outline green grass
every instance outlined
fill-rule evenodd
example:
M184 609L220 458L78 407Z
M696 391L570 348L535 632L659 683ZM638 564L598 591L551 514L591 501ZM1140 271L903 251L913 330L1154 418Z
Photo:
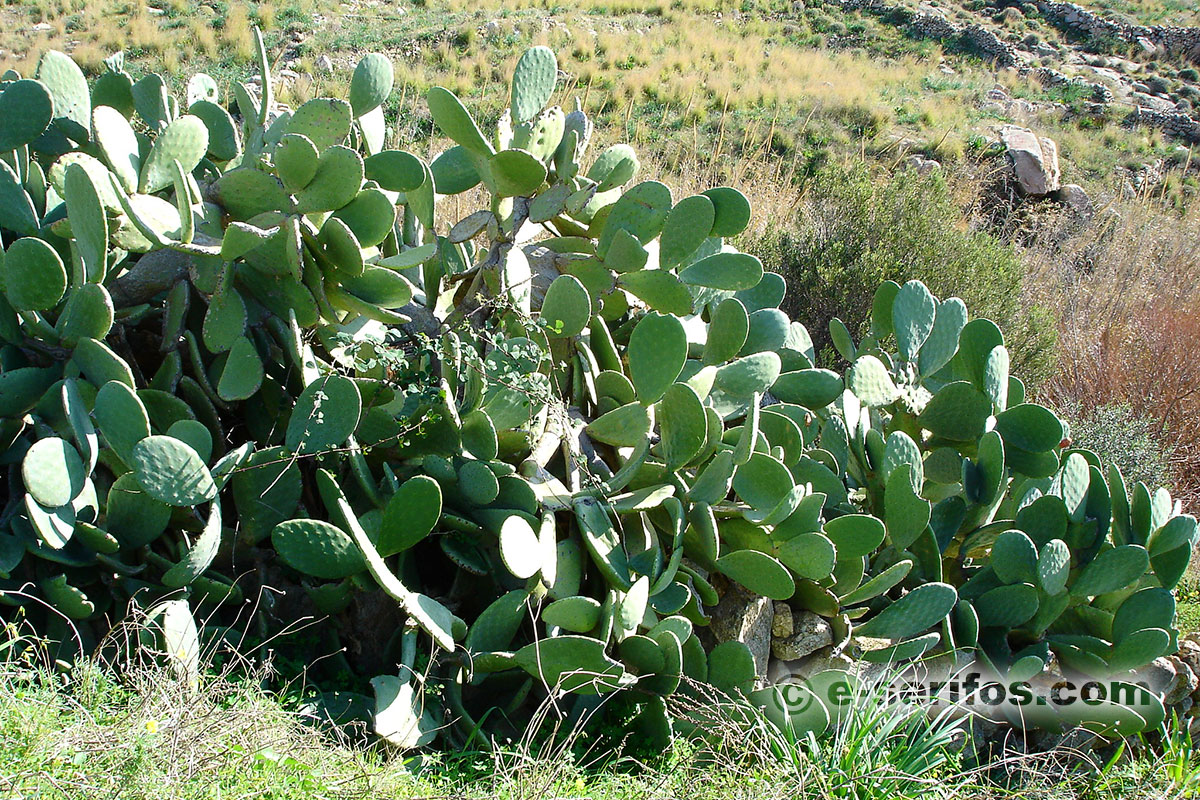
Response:
M0 798L68 800L114 797L123 800L311 800L473 798L516 800L553 797L598 800L767 800L771 798L872 800L1021 798L1092 799L1194 797L1200 784L1200 756L1185 733L1174 732L1150 745L1140 742L1088 752L1024 756L1014 750L980 768L973 766L962 721L930 720L922 711L882 705L881 694L864 690L837 732L814 738L780 730L756 714L708 700L672 706L677 719L691 714L708 736L704 747L679 735L659 750L635 741L617 745L618 728L591 729L587 735L528 735L518 742L501 742L493 752L398 753L371 742L360 729L318 728L301 713L303 698L293 691L275 695L263 689L264 670L205 676L193 687L147 665L115 668L88 662L67 672L45 669L45 653L30 647L17 659L0 644Z

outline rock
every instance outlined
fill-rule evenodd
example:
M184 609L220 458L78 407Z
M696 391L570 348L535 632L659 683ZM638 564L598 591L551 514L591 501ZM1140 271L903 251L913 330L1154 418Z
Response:
M794 631L794 626L793 615L790 607L784 602L778 601L774 603L774 613L772 625L772 638L784 638L790 636Z
M753 655L758 678L766 679L771 646L771 635L773 616L772 600L768 598L754 595L732 582L712 611L712 621L707 628L716 642L738 641L747 645Z
M1177 689L1187 680L1181 677L1171 660L1161 656L1149 664L1133 671L1132 682L1145 685L1152 693L1164 698Z
M1200 680L1184 660L1173 656L1168 659L1176 670L1177 678L1164 698L1164 702L1168 705L1178 705L1188 698L1200 685Z
M1075 184L1068 184L1063 186L1052 195L1054 200L1065 205L1081 217L1089 220L1095 213L1094 205L1084 189L1080 186Z
M771 643L772 655L784 661L793 661L801 659L833 643L832 628L827 620L810 611L806 611L793 618L792 633L785 637L774 638Z
M942 167L941 163L936 160L927 158L920 155L912 155L905 159L906 166L912 169L922 176L926 175L936 170L940 170Z
M1156 44L1146 37L1137 37L1136 42L1144 53L1152 56L1158 53L1158 48Z
M31 29L34 33L41 32L48 32L53 30L53 26L49 23L44 22L40 22L33 25Z
M500 35L502 32L502 25L496 20L491 20L483 26L483 32L485 36L492 37Z
M1043 196L1060 189L1060 170L1056 143L1047 137L1039 137L1027 128L1009 125L1001 130L1001 139L1006 149L1018 186L1023 193L1036 196Z
M327 74L332 72L334 68L333 60L327 55L322 55L317 60L315 66L318 73Z
M855 661L842 652L835 652L831 646L826 646L804 658L790 661L772 657L768 674L768 678L771 683L790 682L801 682L811 676L830 669L838 669L858 674L864 663Z

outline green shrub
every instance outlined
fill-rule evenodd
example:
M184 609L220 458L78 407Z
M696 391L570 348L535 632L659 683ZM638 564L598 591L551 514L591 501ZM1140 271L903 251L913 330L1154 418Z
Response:
M1150 485L1164 485L1169 483L1170 469L1161 444L1154 438L1150 421L1125 404L1111 404L1097 407L1089 411L1067 408L1060 412L1070 426L1070 435L1074 446L1085 448L1094 452L1106 463L1116 464L1127 478L1134 481L1142 481Z
M881 281L920 279L937 295L962 297L973 314L1005 323L1015 367L1035 386L1053 371L1055 335L1047 314L1022 302L1023 267L1015 251L985 232L969 230L938 174L923 177L906 170L882 181L875 180L865 166L827 166L812 178L798 213L745 245L761 255L768 267L786 277L789 293L782 308L810 329L819 353L829 346L828 323L837 316L856 334L865 333L875 289Z

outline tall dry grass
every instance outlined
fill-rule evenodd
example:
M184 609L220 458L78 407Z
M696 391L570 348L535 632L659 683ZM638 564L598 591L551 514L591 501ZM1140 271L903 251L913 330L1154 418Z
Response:
M1060 333L1059 370L1041 391L1049 402L1074 405L1086 413L1100 406L1124 404L1149 421L1166 452L1177 493L1193 509L1200 503L1200 341L1200 203L1175 214L1166 212L1154 197L1111 202L1091 224L1082 227L1064 217L1044 226L1023 252L1039 302L1056 311Z

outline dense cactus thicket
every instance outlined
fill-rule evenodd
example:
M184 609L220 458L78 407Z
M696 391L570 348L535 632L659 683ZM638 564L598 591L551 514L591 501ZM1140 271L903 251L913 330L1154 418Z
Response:
M747 199L727 186L677 200L662 182L634 182L639 160L627 145L588 149L593 127L583 112L549 108L559 69L552 51L535 46L516 64L509 108L486 135L453 93L434 87L426 98L437 128L455 144L431 161L388 147L383 106L393 86L391 62L370 54L356 67L347 100L319 98L290 111L276 104L262 42L260 89L236 85L229 103L206 75L191 79L183 105L156 74L134 81L116 58L92 85L66 54L47 52L32 79L9 73L0 86L0 225L4 241L0 303L0 429L8 471L0 544L0 612L62 640L65 660L136 609L158 621L164 653L193 670L197 649L264 584L276 587L251 627L261 635L309 614L323 618L318 656L356 639L343 663L373 687L375 732L403 747L511 732L548 693L569 693L580 710L624 689L639 730L659 735L671 725L663 698L701 681L768 705L778 689L758 685L751 651L736 640L706 647L698 634L728 583L829 619L838 642L869 636L871 661L972 657L1034 676L1052 661L1092 676L1143 665L1177 647L1172 590L1186 569L1198 526L1173 501L1075 449L1057 415L1025 399L997 326L915 283L882 285L875 298L870 337L856 343L835 321L832 340L851 367L844 375L818 366L806 327L779 312L785 282L728 244L751 220ZM461 219L445 219L446 195L466 194L481 206ZM829 716L817 703L801 722L821 728ZM355 708L357 695L328 694L329 705Z

